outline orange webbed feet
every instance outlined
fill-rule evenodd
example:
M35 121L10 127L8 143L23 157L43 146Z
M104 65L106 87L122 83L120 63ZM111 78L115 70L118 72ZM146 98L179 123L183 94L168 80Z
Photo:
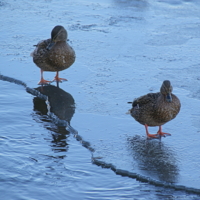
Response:
M67 79L63 78L55 77L53 81L52 82L56 81L56 82L69 81Z
M56 81L56 82L69 81L67 79L63 78L59 78L59 72L57 70L56 75L53 81L51 82Z
M159 126L159 129L157 133L160 137L172 136L170 135L172 134L168 133L162 132L162 128L163 127Z
M50 82L52 81L48 81L42 78L41 79L38 83L38 85L44 85L52 83Z
M159 135L157 134L150 134L148 131L148 126L149 125L145 124L146 134L148 139L159 139Z

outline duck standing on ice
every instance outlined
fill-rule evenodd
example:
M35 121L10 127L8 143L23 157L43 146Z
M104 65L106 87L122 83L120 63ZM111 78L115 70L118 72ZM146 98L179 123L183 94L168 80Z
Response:
M60 78L59 76L59 72L68 68L74 63L75 59L75 53L71 46L67 43L67 33L66 29L62 26L59 25L54 27L51 33L51 39L49 39L41 41L37 44L35 49L31 55L33 58L34 63L41 69L41 79L39 83L40 85L45 84L52 82L52 81L48 81L43 78L43 72L45 71L49 71L56 72L56 75L53 81L59 82L61 82L66 80L68 79Z
M171 135L172 134L162 132L162 125L175 118L179 112L181 107L181 105L180 101L177 96L175 96L172 92L172 86L169 80L165 80L162 84L161 89L160 87L160 92L156 93L149 93L145 95L135 99L132 103L132 107L129 111L132 117L141 124L145 126L147 138L160 138L163 136ZM148 126L159 126L159 130L158 130L157 134L150 134L148 131Z

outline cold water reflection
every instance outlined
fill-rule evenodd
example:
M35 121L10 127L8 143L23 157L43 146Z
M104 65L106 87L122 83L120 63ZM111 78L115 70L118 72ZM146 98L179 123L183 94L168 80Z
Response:
M58 87L52 85L48 85L46 86L42 86L35 89L39 91L39 92L47 96L48 96L48 100L50 104L50 112L54 113L59 119L64 120L66 120L70 125L70 122L75 112L75 101L71 94L68 93ZM37 97L35 97L33 101L34 101L34 110L38 110L39 111L43 114L47 114L48 110L45 101Z
M175 152L174 152L162 142L155 140L148 140L144 137L142 137L137 135L132 138L128 138L129 148L133 158L138 164L139 169L144 173L150 177L162 181L171 183L175 183L178 181L179 173L178 163L176 157Z
M50 112L55 114L59 119L67 121L69 125L72 118L75 112L75 101L71 94L68 93L58 87L52 85L48 85L46 86L42 86L35 89L40 92L42 94L47 96L50 106ZM65 152L69 149L68 143L67 141L70 133L66 128L65 126L55 126L52 122L50 126L48 125L44 127L51 132L52 136L51 146L53 151L56 153L61 152ZM47 116L49 111L47 105L45 101L38 97L33 98L34 107L34 111L38 114L40 120L44 122L48 122L49 121L49 117ZM65 154L58 157L63 158L66 156Z

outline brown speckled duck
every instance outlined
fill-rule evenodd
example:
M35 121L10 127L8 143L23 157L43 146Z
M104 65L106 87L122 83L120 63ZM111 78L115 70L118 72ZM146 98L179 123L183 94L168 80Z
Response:
M74 63L75 59L75 53L73 49L69 45L67 42L67 33L66 29L62 26L59 25L54 27L51 33L51 39L49 39L41 41L37 44L35 49L31 55L32 55L34 63L41 69L41 79L39 83L37 84L47 84L51 82L51 81L44 80L43 75L43 71L51 71L56 72L56 75L53 81L62 82L60 81L68 80L63 78L59 78L59 71L61 71L68 68Z
M181 104L179 99L173 94L172 93L172 86L169 80L165 80L162 85L160 89L160 92L156 93L149 93L136 99L132 102L132 109L130 109L130 113L134 119L145 126L146 132L148 138L160 138L163 136L171 135L172 134L162 132L162 125L176 117L180 110ZM157 134L149 134L148 130L148 126L159 126L159 130L158 130Z

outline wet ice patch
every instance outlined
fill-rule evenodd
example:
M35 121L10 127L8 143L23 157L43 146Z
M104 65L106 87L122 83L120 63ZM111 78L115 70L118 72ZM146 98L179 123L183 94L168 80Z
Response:
M141 8L139 9L143 8L147 8L147 7L149 4L147 0L114 0L114 3L117 5L121 7L122 6L126 7L130 7Z
M127 24L132 23L134 22L132 21L136 21L137 22L138 20L138 23L142 21L143 19L144 21L144 18L136 16L135 17L133 16L113 16L108 19L108 24L111 26L118 26L116 25L121 26L121 25L124 26L126 24L127 27Z
M195 38L199 38L200 36L200 24L198 23L186 23L188 22L181 23L180 21L180 24L170 24L162 26L157 27L152 33L150 36L151 39L146 43L146 44L154 46L165 46L178 45L182 45L186 43L190 40L192 40Z
M96 27L98 26L95 24L82 25L79 23L75 24L73 24L69 26L69 30L75 31L74 30L91 31L90 30L95 28Z
M151 35L152 39L149 40L146 44L154 46L166 46L177 45L181 45L187 42L189 38L182 36L172 33L171 34L167 33L168 34L160 34L152 36Z

